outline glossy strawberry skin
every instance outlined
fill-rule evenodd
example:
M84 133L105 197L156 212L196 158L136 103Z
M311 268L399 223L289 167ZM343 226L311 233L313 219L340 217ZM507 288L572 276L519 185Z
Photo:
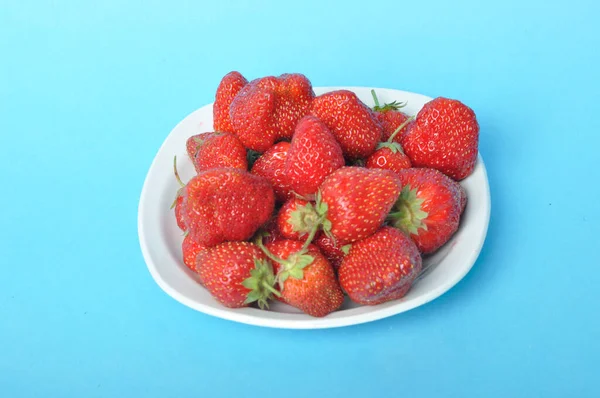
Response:
M276 79L276 83L274 88L277 95L276 113L275 117L277 125L278 134L277 139L291 139L295 129L301 119L308 114L310 107L315 96L311 83L303 74L283 74Z
M233 133L234 131L230 116L230 105L235 97L244 86L248 84L248 82L238 71L232 71L223 77L217 89L213 109L213 123L215 131Z
M234 130L246 147L259 152L265 152L277 140L284 138L291 138L298 123L309 111L314 95L310 81L302 74L284 74L278 77L270 76L254 80L241 90L234 100L230 108L231 117Z
M415 122L411 124L408 132L402 137L401 142L405 152L411 160L414 167L424 167L436 169L456 180L462 180L472 173L477 159L478 151L479 127L474 111L457 100L439 97L426 104L417 115Z
M284 172L293 191L300 195L308 197L315 194L326 177L346 163L340 146L325 124L313 116L305 116L296 127L286 161Z
M244 170L248 169L246 150L241 141L234 134L228 133L213 132L191 136L188 140L186 146L188 153L197 173L214 168L227 167L238 168Z
M383 130L382 141L387 141L397 128L408 120L409 116L402 112L397 110L388 110L384 111L374 111L375 116L380 123ZM401 138L408 130L409 126L407 125L395 136L393 141L397 142L401 142Z
M343 167L331 174L321 186L322 202L328 205L327 218L332 223L331 232L338 244L342 245L363 239L374 233L381 226L399 194L401 189L401 184L394 172L388 170L374 169L368 169L360 167Z
M196 257L201 251L206 249L205 246L197 243L188 235L186 235L182 243L182 254L185 265L192 271L196 272Z
M422 267L422 260L418 250L414 243L399 230L389 227L382 227L379 231L364 240L354 243L343 260L339 270L339 278L341 286L353 301L363 305L376 305L403 297L407 293Z
M211 247L225 241L240 241L248 239L270 218L274 208L274 194L270 183L265 179L242 170L231 168L218 168L202 172L190 180L183 190L183 202L182 207L186 230L195 242Z
M259 84L260 80L254 80L241 89L232 102L230 109L230 115L234 131L245 147L262 153L271 147L275 141L278 135L275 113L277 102L277 96L273 89Z
M226 242L204 250L197 255L196 262L196 268L201 283L217 301L230 308L246 307L245 301L250 290L241 284L250 276L250 271L255 268L255 260L266 260L264 253L254 244L247 242Z
M422 221L426 228L421 227L417 228L417 234L409 233L410 238L415 242L421 253L428 254L437 250L449 240L459 227L460 217L466 203L466 193L460 184L435 169L417 168L412 168L399 172L399 178L403 187L407 186L411 189L416 189L416 197L423 201L419 208L428 214ZM397 202L392 212L399 207Z
M344 298L332 267L316 246L310 244L307 254L314 257L314 261L303 270L303 279L299 280L292 277L286 279L281 290L281 301L293 306L314 317L322 317L340 308L343 302ZM267 244L267 249L276 256L285 260L302 248L303 242L291 240L281 240ZM274 263L274 269L276 273L281 269L281 265Z
M311 114L321 119L330 130L340 145L345 156L352 159L365 158L372 154L375 150L382 137L382 128L372 112L353 92L346 90L338 90L318 96L312 101Z
M185 231L186 227L184 219L184 213L182 208L183 202L183 196L179 195L178 195L176 199L176 202L174 210L177 224L179 228L183 231Z
M275 195L278 202L282 203L293 196L289 183L284 170L287 157L291 144L288 142L279 142L272 147L257 159L252 168L250 173L266 178L272 184Z
M315 238L314 243L328 260L335 270L338 270L340 266L342 261L346 254L342 249L340 245L325 234L321 233Z
M281 235L286 239L297 240L301 240L306 238L306 233L301 236L301 233L294 230L292 223L290 222L293 212L300 206L306 206L309 202L305 200L298 198L291 198L283 204L278 213L277 220L277 228Z
M400 150L394 151L387 147L383 147L378 149L366 160L365 167L373 169L385 169L393 171L397 173L400 171L411 167L410 159Z

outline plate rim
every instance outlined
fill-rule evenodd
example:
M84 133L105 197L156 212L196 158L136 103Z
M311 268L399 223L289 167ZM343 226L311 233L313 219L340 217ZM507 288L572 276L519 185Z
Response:
M184 305L202 313L227 320L255 326L286 329L319 329L343 327L371 322L389 317L416 308L434 300L447 292L465 277L472 268L480 254L487 237L491 213L491 199L488 173L482 156L479 152L476 167L481 167L485 183L484 198L485 209L483 232L478 244L465 260L469 265L462 268L454 278L447 280L436 288L410 301L398 301L396 305L392 305L373 310L365 313L354 314L339 318L315 318L296 320L269 318L254 315L254 311L264 313L263 309L247 308L240 309L236 312L211 307L189 298L181 293L163 279L149 251L144 226L143 210L147 200L149 185L149 180L158 158L172 133L178 129L191 115L203 108L213 106L213 102L195 109L178 122L164 139L161 145L154 156L146 174L140 195L137 222L139 243L145 263L152 277L159 287L169 296ZM422 94L390 88L378 88L362 86L317 86L313 89L323 92L343 89L352 91L359 90L388 90L424 97L430 99L432 98Z

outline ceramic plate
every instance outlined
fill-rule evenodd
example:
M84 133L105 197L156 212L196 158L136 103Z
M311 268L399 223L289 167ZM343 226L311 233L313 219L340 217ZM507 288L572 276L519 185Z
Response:
M212 103L197 110L185 118L171 131L158 152L148 172L139 202L138 229L141 248L150 273L159 286L170 296L187 306L207 314L230 320L249 324L268 327L302 329L340 327L372 321L398 314L422 305L442 295L463 278L472 267L478 257L486 236L490 215L490 196L487 176L483 158L479 157L473 174L461 182L468 195L468 203L458 231L446 245L433 255L424 259L424 272L404 298L376 306L359 306L347 300L341 309L323 318L313 318L285 304L273 303L270 310L265 311L254 308L230 309L218 304L205 289L196 282L195 276L184 264L181 258L181 244L183 237L170 207L178 187L172 171L173 156L177 155L179 171L184 182L194 175L194 169L186 154L185 145L187 138L195 134L212 131ZM407 106L402 110L411 115L415 115L430 98L419 94L390 89L376 89L380 102L407 101ZM342 88L353 91L369 106L373 105L370 88L360 87L320 87L314 89L316 95Z

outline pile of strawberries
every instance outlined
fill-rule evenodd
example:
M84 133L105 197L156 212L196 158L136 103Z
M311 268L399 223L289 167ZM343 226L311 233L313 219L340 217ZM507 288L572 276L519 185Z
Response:
M177 223L184 232L183 255L185 264L196 273L201 284L223 305L234 308L256 304L261 308L267 307L269 300L276 299L298 308L309 315L322 317L340 308L346 294L356 303L374 305L403 297L422 270L422 257L439 249L457 230L467 199L465 190L457 182L472 174L477 159L479 127L474 112L459 101L439 97L426 104L414 119L401 111L403 104L396 102L380 105L374 91L375 107L371 109L352 92L341 90L315 96L310 81L302 74L287 74L248 81L237 71L224 76L217 89L214 107L214 132L191 136L187 142L187 152L198 174L184 185L175 171L181 186L174 204Z

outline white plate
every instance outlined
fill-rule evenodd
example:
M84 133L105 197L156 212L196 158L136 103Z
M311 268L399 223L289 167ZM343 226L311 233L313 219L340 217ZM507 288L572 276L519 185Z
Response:
M323 318L314 318L301 313L294 308L280 303L273 303L269 312L254 308L230 309L222 306L214 300L208 292L195 281L194 275L183 263L181 256L182 233L177 227L174 215L170 207L178 187L172 171L173 156L177 154L179 172L185 182L194 175L193 167L186 155L185 145L187 137L198 133L212 131L212 103L191 113L173 129L158 152L147 175L140 199L138 217L138 229L141 248L150 273L159 286L173 298L185 305L207 314L243 323L268 327L302 329L339 327L367 322L391 316L420 306L438 297L447 291L465 276L478 257L486 236L490 215L490 196L487 176L483 159L479 157L473 174L461 182L468 195L468 202L459 230L446 245L433 255L424 260L425 273L404 298L376 306L359 306L346 300L342 309ZM415 115L430 98L419 94L390 89L376 89L380 102L408 101L408 105L402 110L411 115ZM373 105L370 88L358 87L315 87L316 94L343 88L353 91L369 106Z

